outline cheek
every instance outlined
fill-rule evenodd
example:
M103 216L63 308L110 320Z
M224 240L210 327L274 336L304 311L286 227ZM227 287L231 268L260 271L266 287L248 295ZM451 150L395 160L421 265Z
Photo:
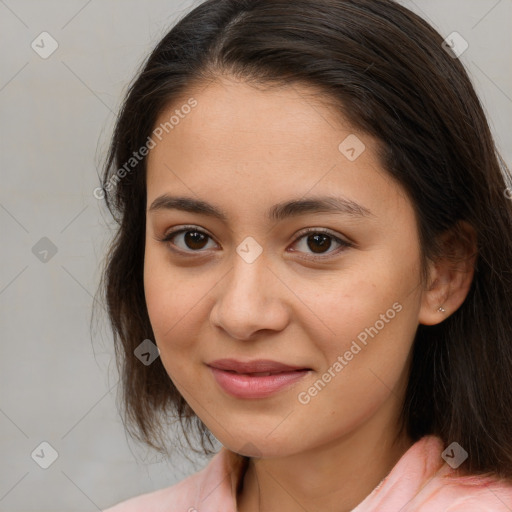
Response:
M415 320L415 308L405 302L405 294L375 295L375 290L372 300L361 298L346 300L335 310L331 310L331 316L326 320L337 335L319 337L310 332L311 338L323 354L323 366L319 368L314 380L296 390L297 410L309 417L306 429L322 432L326 429L338 433L349 431L369 418L390 398L398 404L405 386L408 367L408 359L417 324ZM368 291L380 289L369 286Z
M166 321L166 313L172 315L174 311L174 294L170 294L169 284L167 281L167 273L159 258L156 257L155 252L146 246L144 265L144 287L145 299L149 315L153 330L158 339L158 333L163 330L168 322L168 317Z
M183 320L190 309L187 303L178 291L181 287L181 283L177 283L176 279L170 280L168 276L169 272L156 260L154 264L149 254L145 264L144 275L144 285L146 302L150 321L155 338L154 340L160 352L160 359L168 375L179 389L179 383L186 379L187 366L185 362L189 359L190 344L186 343L187 336L182 333Z
M196 267L185 268L173 267L166 253L159 247L153 247L150 241L146 248L144 268L144 293L150 321L163 364L169 374L177 375L182 369L190 367L191 362L200 359L201 354L199 353L201 336L200 331L205 324L204 319L208 317L207 309L209 304L208 292L215 284L215 278L206 270L203 277L197 274L201 271Z
M355 339L361 333L364 340L364 330L376 325L378 331L390 330L389 327L395 323L397 328L402 322L396 319L405 316L404 310L414 314L415 305L418 301L418 294L414 292L415 287L414 270L405 268L401 270L385 264L381 260L381 265L367 266L365 270L353 268L350 272L341 273L324 285L322 293L318 292L319 288L311 289L303 288L300 293L306 303L314 314L314 322L309 325L327 335L330 331L331 336L323 336L331 341L327 343L334 349L340 349L340 342L346 344L348 340ZM411 277L404 280L404 274Z
M324 293L315 293L310 306L322 321L315 319L314 324L301 326L305 330L309 330L309 337L323 354L324 371L330 370L338 377L333 379L332 392L336 390L343 396L347 389L352 389L351 397L345 397L354 407L358 401L379 401L388 391L385 386L394 387L402 377L417 327L417 320L421 299L418 262L413 253L399 259L389 251L380 253L378 258L367 259L362 267L355 267L344 273L340 273L335 283L324 289Z
M146 246L144 269L144 290L146 303L151 324L156 340L162 354L162 359L166 359L164 354L172 348L179 349L181 337L179 333L184 320L193 308L194 298L190 292L190 285L182 276L181 272L172 272L170 264L162 255L160 249Z

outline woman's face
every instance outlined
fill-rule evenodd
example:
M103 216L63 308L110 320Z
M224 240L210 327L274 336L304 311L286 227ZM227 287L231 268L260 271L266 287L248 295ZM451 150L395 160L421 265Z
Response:
M375 434L394 427L406 386L410 352L422 307L419 241L413 208L400 186L383 170L377 158L375 141L343 124L334 109L316 103L307 88L298 86L262 91L245 84L223 79L191 95L198 104L187 109L187 99L162 113L156 126L177 115L149 153L147 175L147 220L144 277L146 301L161 360L172 381L203 422L227 448L247 455L282 456L314 448L364 431ZM315 204L329 198L328 207ZM192 208L197 201L209 208ZM185 229L171 238L166 235ZM267 367L261 360L275 362ZM172 201L180 196L188 201ZM229 358L231 366L221 365Z

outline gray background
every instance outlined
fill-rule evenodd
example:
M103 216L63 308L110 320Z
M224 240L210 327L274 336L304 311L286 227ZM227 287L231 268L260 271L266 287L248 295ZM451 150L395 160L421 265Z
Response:
M112 344L104 324L91 332L89 321L101 263L112 225L101 202L92 195L98 184L97 174L123 93L145 56L175 20L200 2L168 0L76 0L72 1L0 0L0 41L2 52L0 83L0 167L1 171L0 204L1 248L0 285L1 344L0 352L0 511L98 511L130 497L171 485L200 468L206 460L195 457L194 465L178 455L169 462L127 438L116 408L117 379ZM461 59L468 69L487 112L499 148L507 163L512 162L512 64L512 0L431 0L402 1L429 21L444 37L456 30L470 43ZM42 31L48 31L60 46L51 56L44 60L30 46ZM41 469L30 454L45 440L58 452L58 457L48 469ZM58 251L53 255L47 241L38 242L46 236Z

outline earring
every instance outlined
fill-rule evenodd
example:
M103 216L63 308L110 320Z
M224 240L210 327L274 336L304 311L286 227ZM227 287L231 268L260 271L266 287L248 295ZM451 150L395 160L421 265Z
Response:
M440 306L438 310L438 311L443 313L447 311L441 306Z

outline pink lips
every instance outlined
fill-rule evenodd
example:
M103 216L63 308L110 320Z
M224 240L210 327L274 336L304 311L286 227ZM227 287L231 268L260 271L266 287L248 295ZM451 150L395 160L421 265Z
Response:
M216 381L225 392L237 398L264 398L282 389L303 378L311 369L287 365L272 360L256 360L244 363L233 359L220 359L208 364Z

